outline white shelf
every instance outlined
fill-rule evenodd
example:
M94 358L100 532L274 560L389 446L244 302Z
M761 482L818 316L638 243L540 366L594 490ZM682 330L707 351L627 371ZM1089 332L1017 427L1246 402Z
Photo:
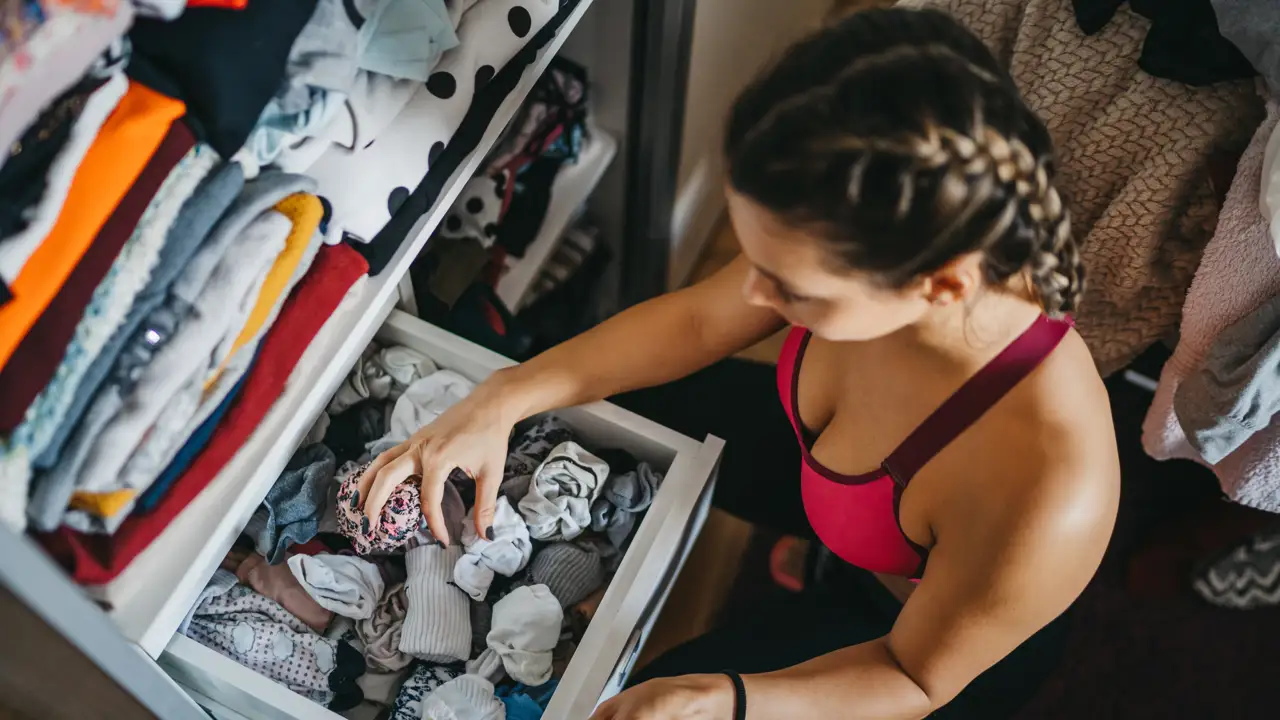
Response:
M150 657L159 657L192 604L286 464L294 450L397 301L397 287L431 235L550 62L593 1L581 0L499 108L477 148L456 170L433 206L416 224L383 273L370 279L356 307L327 326L312 344L327 361L302 382L291 382L250 439L231 462L117 578L107 585L92 589L92 594L111 604L110 614L126 638L138 643Z
M591 128L589 140L584 146L576 163L564 165L553 182L550 202L546 215L534 241L526 249L523 258L509 258L509 262L497 284L496 293L509 310L516 312L521 310L529 291L543 266L553 253L565 231L581 212L587 199L595 189L616 155L618 145L614 138L595 128Z

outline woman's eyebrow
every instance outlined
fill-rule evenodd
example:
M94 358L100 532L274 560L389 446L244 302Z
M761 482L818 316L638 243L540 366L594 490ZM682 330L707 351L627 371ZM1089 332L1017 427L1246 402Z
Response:
M768 270L757 265L753 264L757 271L763 276L771 281L780 289L785 292L793 294L791 286L780 277Z

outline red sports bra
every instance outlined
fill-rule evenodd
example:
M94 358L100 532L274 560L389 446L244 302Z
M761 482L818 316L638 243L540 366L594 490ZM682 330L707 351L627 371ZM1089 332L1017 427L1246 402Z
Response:
M802 448L801 488L806 514L819 539L840 558L866 570L918 579L923 572L928 550L907 538L901 527L898 514L901 493L917 472L1031 372L1055 349L1072 325L1069 320L1055 320L1042 316L932 413L889 456L877 470L857 475L842 475L821 464L810 454L816 435L803 426L798 413L799 371L811 334L803 328L793 328L786 339L777 366L778 391Z

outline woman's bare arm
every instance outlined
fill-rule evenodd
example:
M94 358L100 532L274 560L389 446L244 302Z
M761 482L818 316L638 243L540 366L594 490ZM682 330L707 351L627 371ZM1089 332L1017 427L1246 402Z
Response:
M748 266L741 257L712 277L692 287L642 303L519 366L496 373L455 406L401 444L381 454L360 477L356 494L370 522L376 521L392 492L410 477L419 476L423 510L434 537L449 542L440 506L444 482L454 467L462 468L477 481L474 521L478 535L484 536L492 523L510 430L522 419L541 412L601 399L623 391L660 384L689 374L754 343L778 329L783 323L773 312L748 305L741 294Z
M1113 527L1118 501L1118 482L1105 467L1087 478L1073 476L1073 470L1049 470L1050 477L1031 480L1011 474L1002 481L1035 489L1003 496L1004 510L993 503L982 511L945 514L923 580L907 601L889 636L834 652L777 672L747 676L749 720L795 717L920 718L951 700L969 683L1062 612L1080 595L1099 565Z

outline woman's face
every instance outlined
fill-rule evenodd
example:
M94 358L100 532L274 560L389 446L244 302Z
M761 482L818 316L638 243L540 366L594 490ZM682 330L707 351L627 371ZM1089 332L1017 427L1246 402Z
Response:
M750 304L771 308L793 325L806 327L822 338L834 341L860 341L878 338L919 322L932 307L919 283L900 290L889 289L858 272L838 269L822 240L802 231L787 227L777 217L729 188L727 192L729 214L744 254L752 266L743 289L744 297Z

